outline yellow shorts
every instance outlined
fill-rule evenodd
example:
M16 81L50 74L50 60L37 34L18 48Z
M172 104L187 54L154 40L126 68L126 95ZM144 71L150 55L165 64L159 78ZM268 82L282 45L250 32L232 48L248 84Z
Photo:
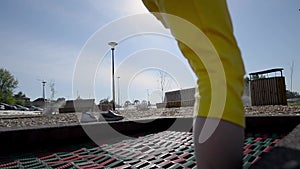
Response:
M158 13L165 13L177 16L189 22L194 25L203 32L205 36L209 39L215 50L218 55L224 76L225 82L224 84L222 81L218 82L218 78L211 79L210 75L214 73L209 67L206 62L203 62L204 57L211 57L204 52L200 55L189 47L187 44L177 40L179 48L190 64L194 72L198 78L197 83L196 101L195 108L196 116L204 117L217 118L228 121L241 126L245 128L244 109L241 98L244 90L244 76L245 72L241 54L234 36L232 25L226 2L225 0L143 0L144 4L148 8L150 12L159 12L154 15L162 22L164 26L170 29L172 34L176 37L179 34L188 34L185 28L177 22L172 22L168 16L161 15ZM220 113L209 113L212 108L212 99L216 99L217 102L219 97L212 96L212 90L217 89L212 87L212 83L219 83L219 88L224 90L226 94L220 102L225 102L220 117ZM198 44L197 40L191 38L189 43ZM205 45L200 46L205 51Z

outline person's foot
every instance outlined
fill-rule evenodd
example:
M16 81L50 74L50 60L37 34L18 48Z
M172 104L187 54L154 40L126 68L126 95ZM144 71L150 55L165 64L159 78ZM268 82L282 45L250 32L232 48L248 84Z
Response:
M117 114L111 110L110 110L106 113L100 113L101 116L99 116L99 121L102 121L101 115L104 119L104 120L109 121L118 121L124 119L124 117L120 115Z

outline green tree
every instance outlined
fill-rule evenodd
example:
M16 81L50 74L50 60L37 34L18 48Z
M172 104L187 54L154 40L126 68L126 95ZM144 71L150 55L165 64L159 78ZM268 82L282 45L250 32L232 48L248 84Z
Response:
M247 75L246 77L245 75L244 80L245 85L248 85L250 83L250 79Z
M250 79L247 75L245 78L244 76L244 84L245 88L243 89L245 89L244 94L247 96L251 95L250 94Z
M287 90L286 89L286 93L287 99L295 98L299 98L300 96L300 94L298 92L294 92Z
M13 90L17 87L18 83L18 82L14 77L8 70L1 68L0 69L0 102L4 102L10 104L14 104L15 102L15 100L13 96Z
M26 97L26 95L20 91L19 93L18 91L18 93L14 95L16 105L17 104L25 106L23 105L25 105L25 101L24 101Z
M127 106L131 105L131 103L128 99L126 102L125 100L124 107L129 107Z
M140 101L139 100L135 100L132 102L136 105L140 103Z
M100 102L98 103L103 104L108 104L109 103L108 98L107 98L100 100Z
M256 75L252 75L252 80L254 80L263 79L267 77L265 75L261 75L255 74Z

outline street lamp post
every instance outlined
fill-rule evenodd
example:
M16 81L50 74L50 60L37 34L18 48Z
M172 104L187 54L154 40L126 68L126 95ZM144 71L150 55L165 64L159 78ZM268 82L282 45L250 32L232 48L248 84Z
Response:
M114 54L115 46L119 45L118 44L117 42L110 42L107 44L111 46L112 58L112 89L113 101L112 99L113 103L113 111L115 111L115 90L114 75Z
M45 102L45 87L46 81L42 81L43 93L43 99Z
M118 75L117 79L118 77L118 106L120 106L120 84L119 86L120 77Z

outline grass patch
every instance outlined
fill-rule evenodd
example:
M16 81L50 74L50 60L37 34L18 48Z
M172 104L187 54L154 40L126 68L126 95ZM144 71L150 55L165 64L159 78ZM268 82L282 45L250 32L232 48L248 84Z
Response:
M288 106L300 106L300 101L292 103L288 103Z

